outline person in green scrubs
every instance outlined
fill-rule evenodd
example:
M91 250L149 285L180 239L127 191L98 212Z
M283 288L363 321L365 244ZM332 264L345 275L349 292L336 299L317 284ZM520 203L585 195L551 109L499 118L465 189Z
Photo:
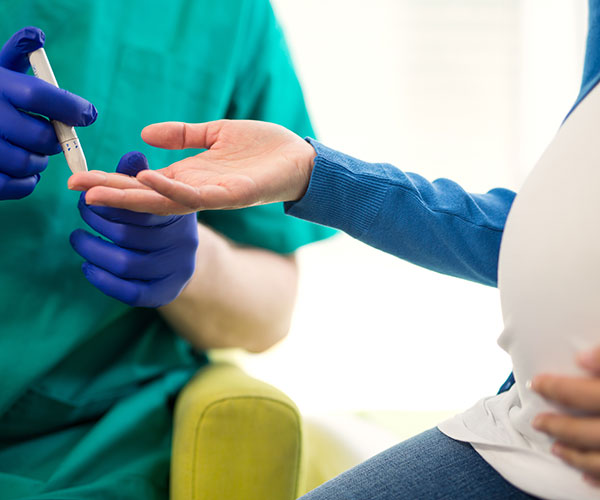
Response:
M62 155L53 156L32 193L19 200L0 200L0 322L0 499L167 498L173 404L179 390L208 360L204 352L207 348L237 346L252 351L263 351L286 334L294 301L297 269L291 254L300 246L332 235L331 230L285 216L279 204L240 210L201 213L195 273L178 298L160 309L133 308L103 294L88 282L81 271L82 260L72 249L68 238L75 228L87 228L77 209L78 193L67 190L69 171ZM95 104L99 116L93 126L77 129L90 169L113 171L123 153L136 149L147 155L151 167L160 168L190 154L149 148L138 135L146 124L169 120L200 122L223 118L245 118L276 122L302 135L313 135L302 95L280 28L267 0L173 0L166 2L143 0L21 0L1 0L0 40L4 41L24 26L37 26L46 33L46 50L60 85Z

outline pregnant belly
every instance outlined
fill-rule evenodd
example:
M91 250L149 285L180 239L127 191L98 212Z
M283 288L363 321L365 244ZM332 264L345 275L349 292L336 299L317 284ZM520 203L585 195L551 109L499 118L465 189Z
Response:
M531 429L529 422L534 415L551 407L535 394L526 389L525 383L538 373L547 372L577 375L582 373L574 361L575 353L600 344L600 87L597 86L572 113L532 171L516 198L507 221L501 247L499 265L499 284L505 328L498 342L511 356L521 404L513 413L514 424L533 441L545 446L545 439Z

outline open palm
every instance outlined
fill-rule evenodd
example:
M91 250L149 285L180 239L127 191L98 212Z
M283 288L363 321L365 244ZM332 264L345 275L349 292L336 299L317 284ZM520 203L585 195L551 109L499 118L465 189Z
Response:
M86 199L87 204L105 205L137 211L161 214L179 214L208 209L230 209L274 202L300 199L307 188L315 152L307 142L283 127L266 122L221 120L198 124L189 124L177 122L158 123L145 128L141 137L150 145L167 149L204 148L208 150L159 170L140 172L136 178L96 171L75 174L69 180L69 188L77 190L87 190Z

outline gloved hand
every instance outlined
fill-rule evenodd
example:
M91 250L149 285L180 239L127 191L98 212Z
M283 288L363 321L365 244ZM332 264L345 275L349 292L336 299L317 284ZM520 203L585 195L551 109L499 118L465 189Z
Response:
M198 243L198 228L195 214L180 216L161 216L107 207L88 206L85 202L85 192L82 192L78 205L82 218L90 227L113 242L107 241L78 228L71 235L70 240L74 250L85 259L82 269L87 280L102 292L131 306L142 307L157 307L167 304L177 297L193 274L195 266L195 256ZM148 168L148 161L142 153L130 152L122 157L117 168L118 173L134 176L141 170Z
M92 124L98 115L93 105L80 97L58 88L26 73L29 67L28 54L44 45L45 35L39 28L27 27L14 34L6 43L0 51L0 200L19 199L29 195L34 189L40 178L40 174L47 166L48 156L62 151L51 123L40 115L61 121L72 126L86 126Z

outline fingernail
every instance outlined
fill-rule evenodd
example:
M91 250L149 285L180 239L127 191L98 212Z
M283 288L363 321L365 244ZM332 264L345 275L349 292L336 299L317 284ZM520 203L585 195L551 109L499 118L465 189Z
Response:
M552 454L553 454L558 457L562 457L562 453L563 451L562 446L557 443L554 443L551 449Z
M539 430L542 426L543 422L543 417L542 417L539 415L533 419L531 424L534 428Z
M538 392L538 391L540 384L540 380L538 376L535 376L534 378L527 381L526 384L526 388L534 392Z
M577 355L577 359L580 364L588 368L595 369L597 369L595 357L593 353L588 351L584 352L582 352Z

